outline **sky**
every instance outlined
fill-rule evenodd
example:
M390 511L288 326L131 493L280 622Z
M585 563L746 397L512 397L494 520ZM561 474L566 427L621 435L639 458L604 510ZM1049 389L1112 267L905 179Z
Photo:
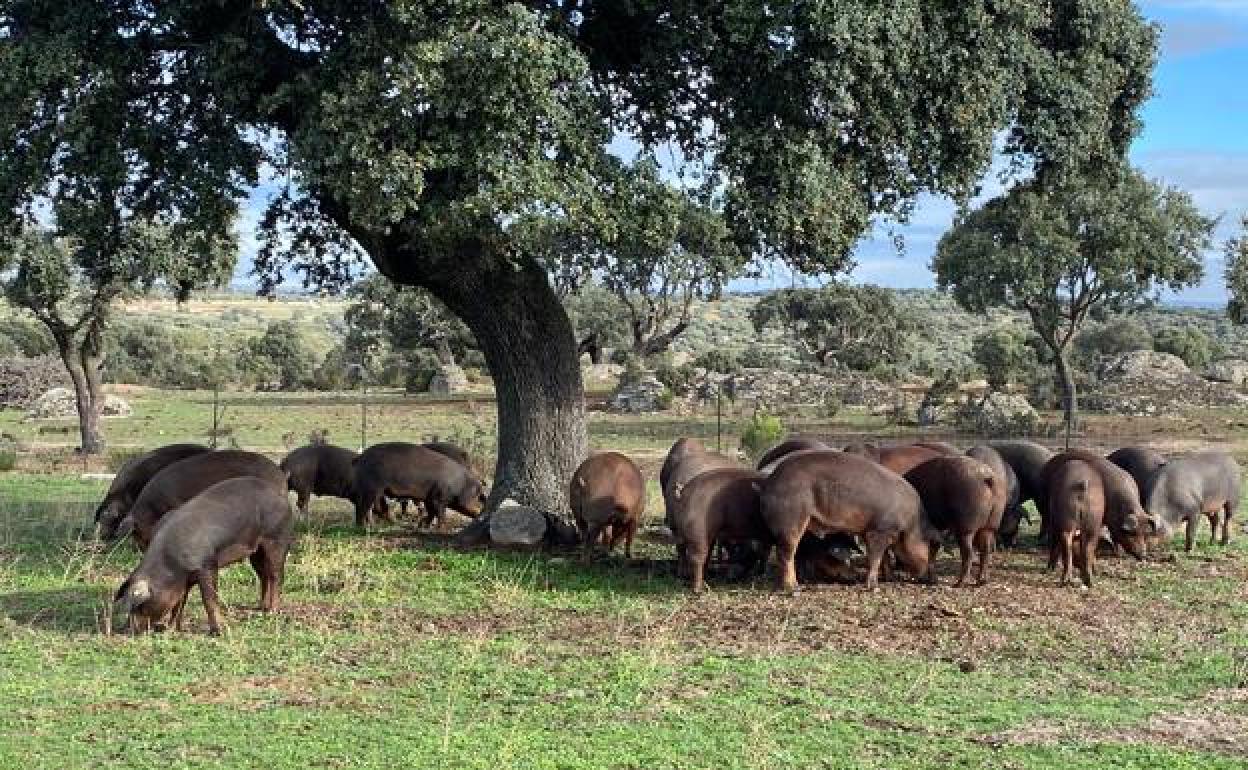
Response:
M1154 81L1155 94L1143 111L1144 129L1131 150L1131 160L1149 176L1186 190L1206 215L1222 217L1216 235L1217 245L1206 254L1206 279L1201 285L1165 298L1170 301L1200 304L1220 304L1226 300L1220 245L1237 230L1240 219L1248 210L1248 88L1248 0L1141 0L1138 4L1147 18L1162 25L1161 51ZM946 200L928 197L920 201L908 225L895 229L904 237L905 251L899 254L886 228L879 227L860 243L855 253L856 267L849 280L898 288L933 288L935 279L929 268L936 243L951 224L955 207ZM239 223L245 251L235 282L252 285L250 256L254 251L253 231L269 189L257 191ZM767 269L763 278L735 281L730 288L745 291L813 282L780 268ZM289 280L283 289L298 290L298 280Z

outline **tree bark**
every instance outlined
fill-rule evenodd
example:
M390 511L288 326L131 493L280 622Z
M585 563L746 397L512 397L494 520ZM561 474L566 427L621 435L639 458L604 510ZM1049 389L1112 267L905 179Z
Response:
M578 346L578 356L589 353L592 365L598 365L602 363L603 355L603 347L600 342L600 336L597 332L593 332L582 339Z
M669 349L677 337L688 328L690 322L680 321L668 331L645 338L635 337L634 353L642 358L663 353Z
M491 510L507 497L570 520L567 484L588 451L584 396L577 342L570 322L542 269L533 263L516 268L501 261L484 260L460 263L465 269L426 270L412 279L435 294L470 328L481 346L495 384L498 415L498 458L489 503ZM494 269L482 267L497 263Z
M102 382L99 371L99 357L90 353L88 340L75 344L74 340L60 340L58 344L58 350L70 377L74 390L80 430L81 453L85 455L98 454L104 449L104 441L99 425L103 405Z
M1076 386L1072 371L1066 357L1066 352L1064 348L1056 351L1055 360L1058 377L1062 388L1063 396L1063 406L1065 425L1065 448L1070 449L1074 421L1077 410L1077 401Z

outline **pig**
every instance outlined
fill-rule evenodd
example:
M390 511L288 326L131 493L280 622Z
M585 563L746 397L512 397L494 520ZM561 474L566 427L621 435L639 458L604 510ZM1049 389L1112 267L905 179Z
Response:
M1049 449L1032 441L1018 440L1000 440L987 442L1011 468L1017 477L1019 488L1019 497L1016 505L1006 510L999 532L1003 534L1003 544L1012 548L1019 526L1020 520L1026 518L1030 524L1030 519L1023 506L1029 501L1038 501L1043 494L1041 474L1046 464L1055 454Z
M1075 550L1075 538L1079 539L1079 566L1081 578L1085 587L1090 587L1095 561L1096 550L1106 507L1106 495L1101 473L1088 462L1076 458L1056 464L1045 476L1046 484L1045 496L1050 526L1049 551L1049 570L1054 569L1060 557L1063 566L1061 585L1069 585Z
M699 440L692 438L680 438L671 448L660 471L660 485L665 504L665 521L671 528L670 515L674 504L673 491L707 470L722 468L739 468L740 464L735 459L724 454L708 450Z
M1200 514L1205 515L1211 522L1213 542L1217 542L1219 517L1221 517L1221 545L1227 545L1230 537L1230 524L1239 504L1242 471L1235 459L1223 451L1206 451L1181 456L1170 460L1151 477L1144 493L1144 505L1148 512L1173 527L1186 520L1185 550L1190 552L1194 543Z
M929 460L909 470L904 477L918 493L931 526L936 530L952 532L957 538L961 559L961 570L956 586L962 586L970 577L974 553L978 551L980 563L975 583L982 586L987 580L990 556L1005 505L1005 486L989 466L971 457L946 455Z
M761 471L774 467L782 459L789 454L800 451L826 451L832 448L823 442L814 439L800 438L789 438L766 451L759 460L756 467Z
M880 447L873 443L856 442L847 445L841 450L845 453L869 458L878 461Z
M237 476L214 484L169 513L154 536L141 561L116 592L113 602L122 604L128 616L131 633L142 633L171 619L179 631L183 629L183 609L192 586L199 586L211 634L220 633L221 609L217 589L218 571L247 557L261 582L260 607L268 613L277 608L287 555L292 537L292 515L286 490L267 479Z
M1113 543L1122 548L1139 561L1147 554L1148 541L1158 533L1158 520L1147 514L1141 505L1139 492L1131 475L1095 452L1077 449L1071 449L1057 455L1048 462L1042 472L1043 491L1037 506L1041 514L1043 530L1047 532L1048 513L1047 492L1050 486L1047 478L1065 463L1074 460L1083 461L1100 475L1105 501L1102 523L1107 530ZM1087 536L1095 545L1098 535L1094 533Z
M144 487L153 476L169 465L189 457L211 451L208 447L196 444L175 444L159 448L126 462L115 475L105 496L95 511L94 520L98 531L114 531L118 523L131 508Z
M471 469L443 454L424 446L402 442L389 442L371 446L358 456L353 463L353 484L356 525L362 528L370 527L374 511L389 515L383 500L407 498L423 503L426 511L422 525L429 526L441 521L448 507L470 517L477 517L484 509L487 499L484 484Z
M1124 447L1114 451L1107 456L1108 460L1128 472L1136 483L1138 490L1143 493L1154 473L1167 462L1165 456L1153 450L1142 447Z
M644 513L646 498L644 480L640 471L634 462L623 454L608 451L593 454L577 468L570 483L570 506L583 541L583 561L588 563L592 556L592 549L599 537L609 531L607 546L608 554L623 537L625 541L625 557L631 559L631 545Z
M881 465L899 475L903 475L915 467L931 459L946 455L943 451L920 445L887 447L877 450L875 460Z
M358 454L352 450L330 445L310 445L295 449L284 458L279 466L288 476L288 488L296 493L297 507L300 513L306 515L311 494L354 500L352 483L353 471L352 465Z
M966 456L975 458L992 468L996 478L1004 480L1004 506L997 532L997 542L1007 547L1011 547L1016 540L1020 521L1025 518L1030 522L1030 515L1019 505L1020 491L1018 478L1013 469L1001 456L998 452L989 445L981 444L967 449Z
M915 576L930 580L929 558L940 535L928 525L918 492L899 475L866 458L839 452L808 452L788 458L761 485L761 508L764 521L776 542L780 571L778 589L790 593L798 590L795 559L802 537L808 533L818 536L835 533L861 536L866 544L867 572L866 585L869 590L877 589L880 569L886 553L892 549L905 568Z
M763 523L759 508L758 485L765 476L757 471L731 468L719 468L706 471L673 490L674 507L671 511L671 525L682 563L691 581L691 591L696 594L705 591L704 572L714 544L762 544L761 557L764 565L770 550L771 534ZM751 548L750 553L757 557L757 552Z
M935 450L944 454L954 456L963 455L962 450L947 442L939 441L920 441L914 442L913 446L917 446Z
M484 479L473 464L471 456L466 450L452 443L446 442L429 442L419 445L439 453L451 459L469 469L477 479L484 483ZM399 498L401 513L403 517L407 515L409 504L414 501L410 498ZM380 507L385 515L390 516L387 502L383 500Z
M139 550L145 550L160 525L161 520L167 513L193 498L209 487L230 478L253 477L268 481L284 492L287 488L287 476L276 464L263 455L241 450L219 450L190 456L166 467L154 476L144 488L125 517L113 527L104 527L104 537L124 536L128 531Z

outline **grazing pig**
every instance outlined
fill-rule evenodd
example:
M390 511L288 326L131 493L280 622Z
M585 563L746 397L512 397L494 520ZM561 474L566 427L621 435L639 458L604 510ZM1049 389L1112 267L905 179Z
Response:
M1018 478L1013 469L1001 456L998 452L989 445L981 444L967 450L966 455L982 462L991 468L997 478L1004 480L1004 506L997 531L997 541L1008 547L1016 541L1020 521L1025 517L1030 522L1029 516L1019 503L1020 491Z
M98 529L115 531L117 524L131 508L143 489L153 476L169 465L189 457L211 451L208 447L196 444L175 444L159 448L127 461L115 475L105 496L93 516Z
M592 555L593 546L601 535L609 532L607 543L608 554L623 537L625 541L625 557L631 559L631 545L642 518L646 502L645 484L640 471L632 460L620 453L607 451L593 454L580 465L573 475L570 485L570 505L584 544L583 560L588 563Z
M975 550L979 555L979 569L975 583L982 585L987 579L990 555L1005 504L1005 484L995 476L991 467L973 458L959 455L937 457L921 464L907 472L904 477L918 492L931 526L937 530L952 532L957 538L961 559L961 570L956 586L962 586L970 576Z
M1108 460L1128 472L1136 483L1139 491L1143 494L1152 476L1156 471L1168 462L1165 456L1153 450L1142 447L1124 447L1114 451L1107 456Z
M399 499L406 498L423 503L426 513L423 524L428 526L441 521L448 507L470 517L478 517L487 502L484 485L472 470L447 456L424 446L401 442L389 442L371 446L356 458L353 465L353 478L356 525L367 528L371 523L373 511L388 513L384 502L385 498Z
M899 475L903 475L910 470L927 461L945 455L943 451L920 445L887 447L878 449L875 460L881 465Z
M759 460L756 466L760 471L767 469L773 469L776 464L787 455L800 451L826 451L832 449L828 445L818 440L805 438L792 438L784 441L766 451Z
M939 441L920 441L913 444L915 446L923 447L935 450L944 454L954 456L963 455L962 450L947 442Z
M220 608L217 590L218 571L247 557L261 582L260 607L267 612L273 611L278 603L287 553L291 542L292 516L286 490L268 479L237 477L215 484L169 513L153 538L140 563L116 592L114 601L125 604L131 632L140 633L170 618L181 631L185 604L191 587L199 586L211 634L220 633Z
M1090 587L1096 552L1106 506L1106 494L1101 473L1089 463L1077 458L1055 463L1045 474L1046 488L1044 493L1050 525L1049 552L1049 570L1054 569L1060 557L1063 565L1061 583L1064 587L1069 583L1075 551L1075 538L1079 539L1079 567L1082 581L1086 587Z
M780 572L779 589L792 593L798 589L795 565L796 552L803 536L809 533L819 537L832 532L860 536L866 543L867 589L876 589L882 561L891 549L907 570L917 577L930 578L929 560L933 543L940 536L926 524L921 501L916 490L900 476L866 458L839 452L811 452L793 456L780 465L761 485L761 505L763 518L776 541Z
M353 470L352 465L358 454L352 450L330 445L310 445L293 450L282 461L279 466L288 476L288 488L296 493L297 506L300 513L306 515L311 494L354 500L352 485Z
M1207 451L1186 455L1172 459L1152 476L1144 494L1144 504L1149 513L1172 526L1187 521L1185 550L1190 551L1193 547L1200 514L1209 518L1213 532L1213 542L1217 542L1219 517L1221 516L1221 544L1226 545L1229 541L1230 522L1239 504L1242 471L1235 459L1223 451Z
M987 442L1013 470L1017 478L1019 486L1019 495L1017 504L1005 512L999 532L1007 534L1002 543L1011 548L1015 540L1008 533L1017 533L1021 519L1027 518L1030 523L1030 518L1023 507L1029 500L1037 503L1043 494L1042 472L1045 466L1054 455L1053 451L1035 442L1022 440L1004 440Z
M1057 455L1047 463L1042 473L1043 490L1038 505L1042 520L1042 530L1047 532L1048 510L1047 494L1049 487L1048 477L1065 463L1075 460L1083 461L1099 474L1104 494L1104 509L1102 521L1114 544L1124 549L1136 559L1143 559L1146 554L1148 542L1158 531L1157 519L1148 515L1141 505L1139 492L1130 474L1097 453L1073 448ZM1094 533L1088 537L1095 543L1097 537Z
M859 456L878 461L880 447L873 443L856 442L847 445L841 450L845 453Z
M287 488L287 475L274 463L263 455L241 450L218 450L194 455L167 466L153 477L144 488L125 517L112 528L104 528L104 537L123 536L128 530L139 549L145 550L166 514L221 481L241 477L255 477L269 482L284 493Z
M469 453L461 447L449 442L428 442L420 445L422 446L443 455L472 470L472 459Z
M674 491L705 471L722 468L740 468L739 463L733 458L721 453L710 451L699 440L692 438L682 438L673 444L660 471L660 485L665 504L665 522L671 527L670 516L675 503Z
M755 471L743 469L718 468L701 473L685 484L673 489L673 507L670 513L671 525L682 563L691 580L691 591L699 594L705 589L704 572L714 544L762 544L761 554L763 565L770 550L771 535L763 523L759 509L758 484L766 476ZM758 559L758 551L751 549L753 560Z

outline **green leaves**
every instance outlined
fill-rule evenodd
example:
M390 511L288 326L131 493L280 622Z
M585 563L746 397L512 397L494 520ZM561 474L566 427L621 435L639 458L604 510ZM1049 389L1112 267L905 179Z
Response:
M762 298L750 311L751 320L758 332L775 323L785 327L818 362L825 363L830 359L852 369L867 370L873 367L902 362L906 355L915 321L897 306L893 293L874 286L856 286L834 283L819 289L794 289L771 292Z
M1228 317L1236 324L1248 324L1248 214L1242 221L1243 233L1237 238L1229 240L1225 247L1225 279L1230 297L1227 309Z

